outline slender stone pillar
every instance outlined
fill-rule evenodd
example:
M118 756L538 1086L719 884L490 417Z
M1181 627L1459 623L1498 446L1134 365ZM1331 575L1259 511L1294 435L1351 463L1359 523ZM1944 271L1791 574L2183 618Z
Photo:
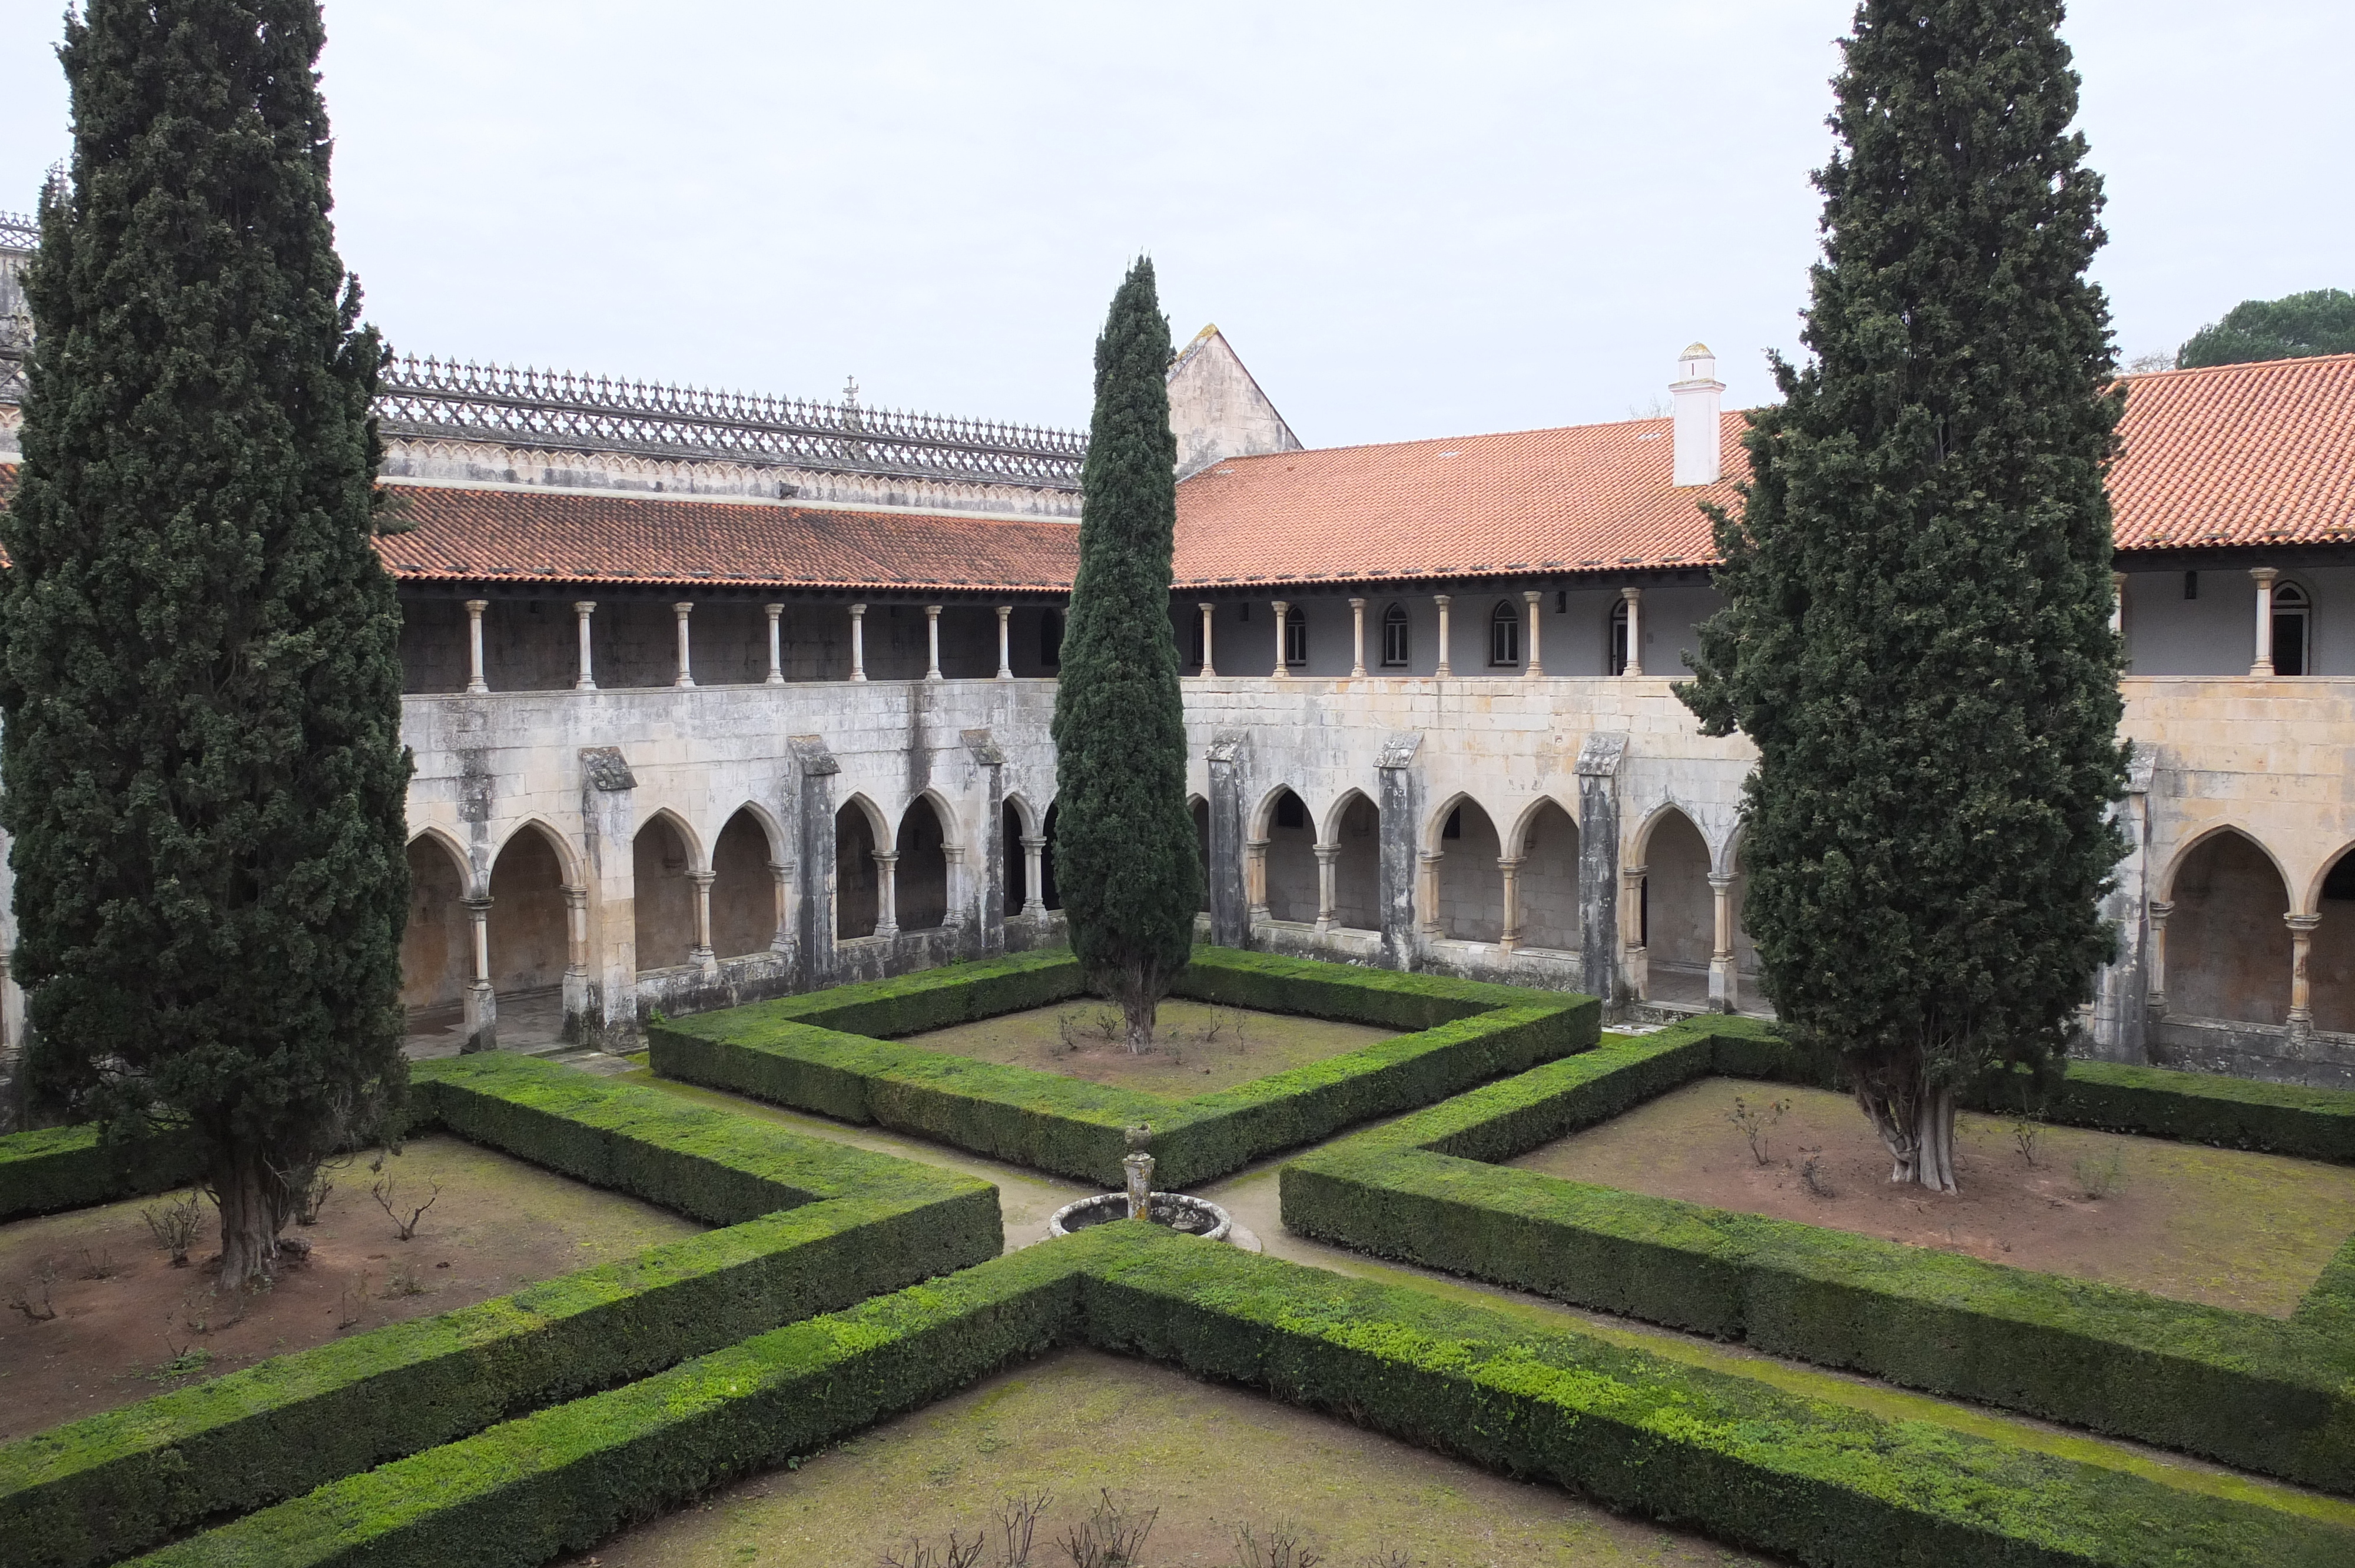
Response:
M849 606L851 671L849 679L854 682L865 682L868 678L864 668L863 649L863 619L868 607L863 602Z
M465 691L470 694L486 694L488 689L485 674L484 615L487 609L487 600L469 599L464 605L468 617L469 659L469 677Z
M585 980L589 972L588 891L585 886L566 885L561 887L567 913L568 942L568 963L566 977L568 983L576 977Z
M773 860L767 863L773 876L773 909L774 927L771 947L773 951L782 954L790 952L792 945L792 909L791 885L793 866L788 863Z
M1417 899L1420 908L1422 935L1426 941L1437 938L1442 932L1439 890L1444 852L1423 851L1419 853L1420 885Z
M1287 677L1286 647L1288 630L1288 607L1285 600L1273 600L1275 646L1272 677L1280 679Z
M596 608L595 601L575 601L572 607L576 614L578 640L578 673L575 684L576 691L596 691L597 685L593 676L591 637L591 617Z
M2274 585L2280 573L2275 568L2259 567L2250 569L2250 575L2255 584L2255 657L2249 673L2254 677L2272 677L2275 673L2273 659L2272 604Z
M1046 909L1043 900L1043 871L1046 840L1043 834L1021 835L1020 842L1024 853L1026 872L1026 898L1021 913L1023 917L1033 920L1043 918Z
M691 673L690 618L695 605L690 601L680 601L674 604L677 631L677 672L674 683L679 689L692 688L696 683Z
M1622 869L1622 904L1619 925L1624 936L1622 968L1627 991L1634 1001L1648 1000L1648 963L1644 904L1647 866L1637 864Z
M1266 854L1269 840L1263 837L1245 838L1245 883L1249 921L1253 927L1272 918L1267 896Z
M998 663L996 679L1009 680L1014 678L1010 666L1010 617L1012 605L996 606Z
M947 905L943 922L943 929L960 931L966 924L967 898L964 864L965 846L959 844L943 844L943 849Z
M1202 658L1199 674L1204 677L1215 676L1212 641L1214 604L1201 601L1198 606L1201 619Z
M899 857L896 852L876 851L870 855L878 868L878 915L875 934L879 937L897 937L899 927L896 916L896 867Z
M2312 934L2322 919L2318 914L2285 916L2285 920L2293 936L2290 1004L2287 1015L2287 1025L2292 1038L2305 1039L2313 1033L2313 1018L2310 1005L2309 962Z
M1209 900L1213 944L1240 949L1250 946L1249 901L1242 845L1244 811L1239 756L1245 742L1235 735L1220 735L1205 751L1209 778Z
M929 682L941 682L943 678L940 663L940 637L939 623L943 607L936 604L924 607L927 620L928 652L928 666L924 678Z
M789 736L786 742L801 771L797 832L800 883L797 904L798 966L804 985L814 990L831 983L835 971L838 927L835 907L838 880L833 779L840 772L839 764L820 736Z
M2174 908L2173 902L2153 899L2148 904L2149 941L2147 957L2149 986L2147 995L2147 1008L2149 1018L2155 1022L2164 1017L2167 1009L2165 964L2166 960L2165 931L2168 919Z
M1621 946L1618 939L1620 820L1616 779L1630 739L1625 732L1595 732L1584 741L1575 765L1579 793L1579 880L1581 989L1604 1001L1607 1016L1614 1016L1620 989Z
M1502 916L1499 947L1501 956L1509 957L1520 942L1520 906L1518 880L1519 871L1524 863L1522 857L1500 857L1497 863L1502 880Z
M1623 673L1629 677L1640 677L1643 673L1641 660L1642 630L1641 626L1643 588L1628 585L1621 590L1626 608L1627 641L1625 663Z
M496 1049L496 1002L488 959L487 922L493 901L487 896L463 899L470 919L472 972L464 1001L464 1027L466 1034L461 1054Z
M781 617L785 605L773 601L763 605L767 624L769 663L765 684L781 685L785 683L782 664L782 645Z
M1318 870L1318 909L1315 928L1320 936L1328 932L1337 925L1335 906L1336 868L1340 850L1339 845L1320 843L1313 846Z
M1438 613L1438 635L1437 662L1434 674L1440 678L1449 678L1452 674L1450 635L1450 609L1453 597L1444 594L1433 596Z
M687 874L694 888L695 939L687 959L709 974L717 972L717 961L711 936L710 894L717 874L709 870Z
M1353 618L1353 665L1350 674L1353 679L1363 679L1368 673L1365 658L1365 598L1353 597L1348 599Z
M1423 739L1422 732L1393 733L1377 757L1380 796L1378 831L1378 883L1383 963L1401 971L1413 967L1419 952L1416 926L1418 829L1421 792L1413 762Z
M1525 590L1523 596L1527 609L1527 632L1528 641L1525 677L1540 678L1543 674L1540 653L1541 593L1536 590Z
M1708 879L1713 895L1714 932L1710 969L1710 998L1713 1006L1725 1012L1737 1012L1739 1007L1738 980L1734 951L1734 919L1732 893L1735 878L1730 874L1711 874Z

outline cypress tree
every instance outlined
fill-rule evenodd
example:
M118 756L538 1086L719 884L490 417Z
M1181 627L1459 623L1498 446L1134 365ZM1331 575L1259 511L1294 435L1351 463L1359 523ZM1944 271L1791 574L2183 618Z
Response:
M383 353L336 255L328 217L329 133L314 71L324 25L311 0L91 0L60 48L74 111L70 185L46 197L28 292L36 322L20 491L0 530L9 564L0 585L0 821L9 830L34 1084L122 1133L161 1119L201 1139L220 1217L224 1284L256 1284L272 1272L294 1192L316 1160L400 1097L399 949L407 896L397 600L372 542L372 482L378 453L369 405Z
M2052 1068L2115 938L2095 907L2125 844L2107 810L2125 784L2105 472L2120 408L2105 297L2084 274L2100 243L2101 186L2071 125L2079 98L2054 0L1864 0L1836 83L1838 150L1815 178L1824 196L1824 259L1813 269L1805 366L1774 362L1784 401L1753 416L1745 439L1752 469L1739 515L1716 514L1725 608L1702 627L1696 680L1679 690L1710 734L1746 731L1761 755L1746 793L1747 923L1785 1028L1838 1054L1902 1180L1951 1191L1955 1097L1971 1080L2007 1067Z
M1149 260L1139 259L1115 293L1095 355L1094 403L1083 470L1080 559L1065 631L1052 734L1057 747L1058 826L1053 860L1075 951L1092 984L1121 1005L1133 1051L1150 1044L1158 1002L1188 959L1201 885L1195 832L1185 791L1186 748L1178 657L1170 615L1176 503L1175 459L1166 382L1172 347Z

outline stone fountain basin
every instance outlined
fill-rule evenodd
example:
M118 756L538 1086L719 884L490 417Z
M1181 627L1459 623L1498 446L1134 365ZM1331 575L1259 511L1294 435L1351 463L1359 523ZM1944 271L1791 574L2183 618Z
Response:
M1233 1219L1223 1208L1206 1200L1183 1194L1152 1192L1147 1213L1152 1222L1214 1242L1229 1240ZM1064 1205L1050 1216L1047 1231L1050 1237L1065 1235L1092 1225L1127 1218L1128 1194L1115 1192L1095 1195Z

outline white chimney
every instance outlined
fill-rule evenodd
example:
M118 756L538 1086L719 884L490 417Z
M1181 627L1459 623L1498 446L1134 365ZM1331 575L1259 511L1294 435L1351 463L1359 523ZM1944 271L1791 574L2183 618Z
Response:
M1679 357L1679 378L1671 385L1674 423L1674 485L1682 487L1710 484L1719 482L1723 471L1721 456L1721 398L1725 387L1714 377L1714 355L1705 344L1694 343Z

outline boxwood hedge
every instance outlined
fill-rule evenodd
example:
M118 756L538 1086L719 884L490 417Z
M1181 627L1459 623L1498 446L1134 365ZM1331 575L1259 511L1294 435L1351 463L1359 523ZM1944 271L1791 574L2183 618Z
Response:
M1599 1034L1599 1004L1586 997L1200 947L1175 985L1178 995L1234 1005L1329 1017L1409 1032L1357 1051L1184 1101L900 1044L885 1039L1063 1000L1080 992L1079 967L1066 950L987 960L670 1021L649 1028L650 1063L657 1074L863 1124L877 1123L1039 1170L1118 1186L1126 1127L1150 1122L1159 1180L1173 1187L1196 1184L1363 1120L1428 1104L1483 1081L1590 1047Z
M1358 1248L1916 1387L2179 1449L2334 1491L2355 1492L2355 1248L2342 1254L2302 1313L2285 1321L1839 1232L1565 1181L1496 1164L1710 1072L1757 1075L1772 1038L1753 1025L1710 1021L1551 1064L1290 1161L1280 1173L1284 1223L1293 1231Z
M68 1568L111 1561L210 1517L242 1512L556 1402L645 1375L751 1334L996 1256L1003 1245L996 1189L970 1177L826 1141L535 1060L489 1054L419 1065L414 1093L424 1121L532 1161L727 1227L440 1316L401 1323L286 1356L0 1446L0 1560L16 1568Z
M0 1135L0 1223L163 1192L192 1181L201 1175L194 1144L183 1136L165 1135L114 1143L104 1142L93 1123Z
M1082 1344L1171 1362L1198 1376L1231 1381L1514 1474L1577 1489L1614 1507L1698 1528L1734 1544L1828 1565L2239 1564L2311 1568L2350 1561L2355 1531L2327 1520L1785 1393L1725 1372L1671 1362L1408 1288L1373 1285L1122 1222L845 1310L772 1331L636 1383L518 1419L234 1521L142 1559L155 1568L305 1568L388 1563L507 1568L586 1550L625 1523L676 1506L729 1478L781 1463L1057 1344Z

